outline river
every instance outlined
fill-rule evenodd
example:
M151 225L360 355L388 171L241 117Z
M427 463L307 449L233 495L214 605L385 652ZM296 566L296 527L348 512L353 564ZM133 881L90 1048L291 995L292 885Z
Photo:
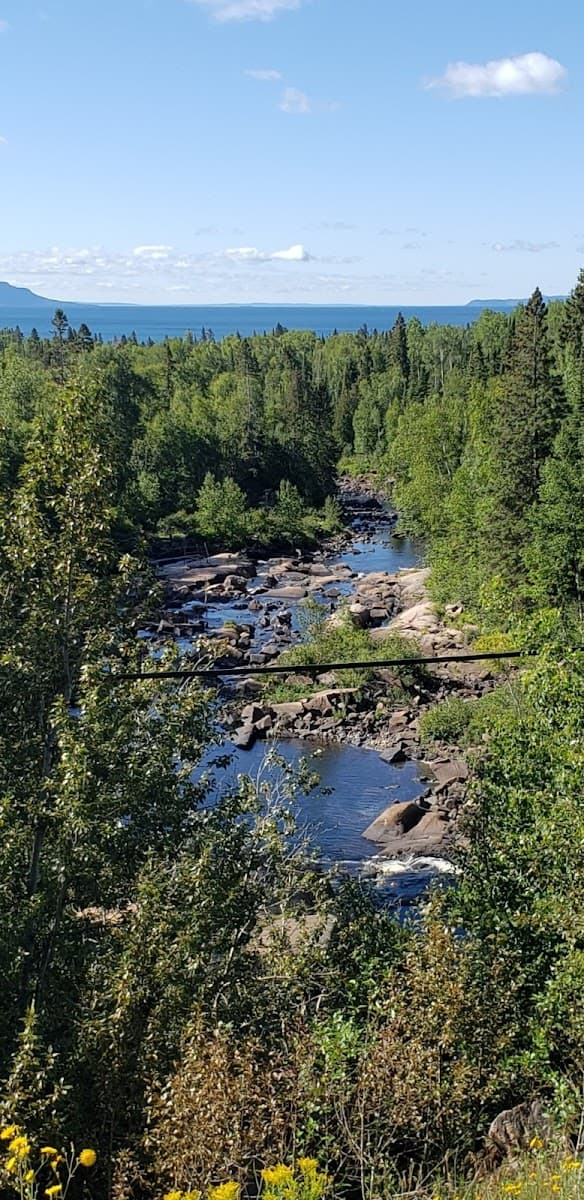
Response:
M341 743L288 739L271 742L257 742L248 750L237 749L226 737L225 745L207 753L201 768L207 770L227 752L231 755L229 765L213 767L215 795L233 785L241 773L269 783L273 790L285 785L286 766L299 767L304 760L321 783L305 792L299 790L296 797L298 825L316 849L325 867L336 866L359 877L371 877L385 901L407 906L437 877L448 879L448 864L439 859L413 857L404 861L382 859L375 846L361 835L368 826L393 801L411 800L421 795L426 785L420 780L417 762L389 765L376 751ZM326 559L332 565L343 565L358 573L385 571L390 574L420 564L421 549L412 542L394 535L390 514L380 513L373 526L370 520L357 517L353 522L353 540L342 552ZM252 645L260 650L272 635L270 626L262 627L261 612L249 612L249 598L231 602L206 602L204 628L215 631L230 621L253 625ZM355 591L355 581L348 579L316 597L330 606ZM299 620L300 604L289 601L291 645L300 641ZM256 577L248 581L248 596L253 596L255 585L264 584L273 563L258 563ZM181 605L188 612L189 604Z

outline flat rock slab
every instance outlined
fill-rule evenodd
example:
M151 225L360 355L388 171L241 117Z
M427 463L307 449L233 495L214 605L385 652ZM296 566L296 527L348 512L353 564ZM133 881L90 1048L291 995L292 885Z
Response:
M409 607L397 615L391 622L388 628L391 633L399 632L406 636L410 636L431 630L439 631L439 624L437 614L434 604L428 600L423 600Z
M264 594L266 598L270 598L276 600L293 600L298 601L307 597L308 591L306 587L292 585L279 588L274 588L267 590Z
M466 763L461 760L453 760L446 762L432 762L427 765L435 781L433 789L436 794L439 794L454 784L466 781L469 775L469 769Z
M304 705L302 700L274 704L271 709L275 716L281 718L295 718L302 715L304 711Z

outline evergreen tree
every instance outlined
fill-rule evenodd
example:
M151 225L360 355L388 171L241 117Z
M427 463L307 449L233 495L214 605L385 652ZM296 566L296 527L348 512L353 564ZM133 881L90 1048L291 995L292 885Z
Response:
M528 540L530 511L537 500L543 465L551 450L565 407L565 401L559 380L553 371L547 321L547 310L539 288L517 316L501 397L495 407L492 437L492 460L487 521L485 536L490 545L490 560L493 573L502 575L508 582L517 583L522 571L522 556Z
M398 367L403 380L404 388L404 397L406 393L410 376L410 367L406 324L401 312L399 312L392 330L390 334L390 357L392 362Z

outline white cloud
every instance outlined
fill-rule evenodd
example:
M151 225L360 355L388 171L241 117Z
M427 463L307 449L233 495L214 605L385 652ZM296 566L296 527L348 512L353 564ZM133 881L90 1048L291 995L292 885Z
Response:
M450 63L442 77L431 80L426 84L427 88L444 88L457 98L466 97L500 97L531 94L549 94L557 91L567 73L566 68L558 61L539 51L480 64L460 62Z
M282 261L293 262L309 262L313 256L300 244L295 244L287 249L268 252L262 251L255 247L246 247L230 248L224 251L224 256L235 262L247 263L254 262Z
M253 20L268 21L280 13L286 11L296 11L304 0L190 0L208 10L215 19L220 22Z
M284 89L279 107L283 111L291 114L300 115L306 115L311 113L312 109L312 105L308 96L300 90L294 87L288 87Z
M270 256L271 259L298 262L305 262L310 260L311 257L302 244L296 244L287 249L273 252Z
M549 250L558 248L558 243L553 241L538 243L531 242L519 239L516 239L513 243L504 244L499 242L492 244L492 249L498 253L520 252L535 253L540 253Z
M269 256L263 253L254 247L239 247L226 249L224 253L225 257L237 262L250 262L265 261Z
M134 257L155 260L165 260L173 250L173 247L165 245L147 245L134 248L132 252Z
M270 69L249 69L244 72L246 76L258 81L265 82L277 82L282 80L283 76L279 71Z

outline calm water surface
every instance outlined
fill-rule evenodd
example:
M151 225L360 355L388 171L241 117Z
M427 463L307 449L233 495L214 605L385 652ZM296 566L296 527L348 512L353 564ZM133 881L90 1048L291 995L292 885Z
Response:
M291 330L310 330L319 335L328 336L335 332L355 332L366 325L369 330L386 330L392 327L400 310L406 319L417 317L424 326L433 323L463 326L475 322L483 309L476 307L451 307L343 306L259 305L170 306L91 305L62 302L61 306L65 311L72 326L77 328L82 323L108 341L135 333L140 341L150 338L155 342L163 341L165 337L183 337L187 331L198 337L202 329L211 330L217 340L238 332L243 336L272 331L278 323ZM51 320L56 304L50 303L47 307L17 308L0 307L0 329L18 326L27 335L34 327L42 337L52 333Z

